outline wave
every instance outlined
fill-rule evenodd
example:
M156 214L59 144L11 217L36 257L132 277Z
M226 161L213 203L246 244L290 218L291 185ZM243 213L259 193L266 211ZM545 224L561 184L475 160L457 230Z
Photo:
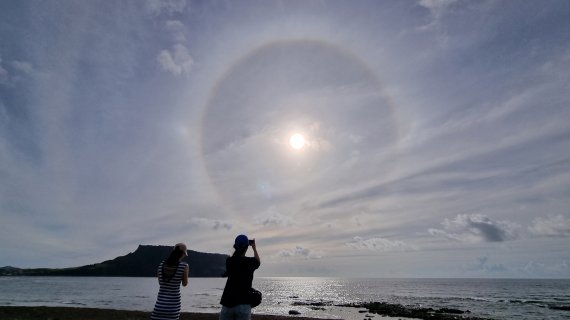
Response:
M415 301L436 302L434 303L455 301L456 302L476 302L499 303L524 304L541 305L547 306L548 305L559 305L557 304L567 305L564 303L570 302L568 298L562 297L549 297L546 299L511 299L495 297L481 297L473 296L469 297L447 296L411 296L393 295L385 298L388 301L405 301L410 300Z

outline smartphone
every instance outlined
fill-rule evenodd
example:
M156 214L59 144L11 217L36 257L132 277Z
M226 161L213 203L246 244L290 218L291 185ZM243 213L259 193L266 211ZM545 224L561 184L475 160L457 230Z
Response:
M255 240L249 240L249 245L252 246L254 244Z

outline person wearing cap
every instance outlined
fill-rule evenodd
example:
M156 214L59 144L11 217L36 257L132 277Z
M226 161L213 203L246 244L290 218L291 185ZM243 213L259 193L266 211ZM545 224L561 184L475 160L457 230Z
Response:
M179 319L181 308L181 303L180 284L187 286L188 282L189 268L188 263L181 261L188 255L186 245L182 243L178 243L174 247L167 259L160 263L157 272L158 280L160 287L156 303L151 316L151 320Z
M254 271L260 267L260 258L256 248L255 239L249 240L246 235L239 235L235 238L234 247L235 250L232 256L226 259L226 273L228 278L220 302L222 308L219 319L222 320L251 320L251 306L248 300L248 295L252 285ZM253 250L254 257L246 257L246 253L250 244Z

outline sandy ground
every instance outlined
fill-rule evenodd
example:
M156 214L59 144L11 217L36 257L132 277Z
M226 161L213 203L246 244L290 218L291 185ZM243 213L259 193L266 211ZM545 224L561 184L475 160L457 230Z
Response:
M65 307L28 307L6 306L0 306L0 319L5 320L100 320L150 320L150 312L107 309L81 308ZM179 320L218 320L218 314L212 313L186 313L182 312ZM281 316L252 314L252 320L311 320L311 318L306 318L295 316Z

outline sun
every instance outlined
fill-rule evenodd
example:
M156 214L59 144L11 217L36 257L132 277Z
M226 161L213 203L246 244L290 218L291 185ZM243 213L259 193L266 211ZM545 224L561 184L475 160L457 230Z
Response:
M306 142L305 137L297 132L290 137L289 142L292 148L296 150L300 150L301 149L305 146Z

